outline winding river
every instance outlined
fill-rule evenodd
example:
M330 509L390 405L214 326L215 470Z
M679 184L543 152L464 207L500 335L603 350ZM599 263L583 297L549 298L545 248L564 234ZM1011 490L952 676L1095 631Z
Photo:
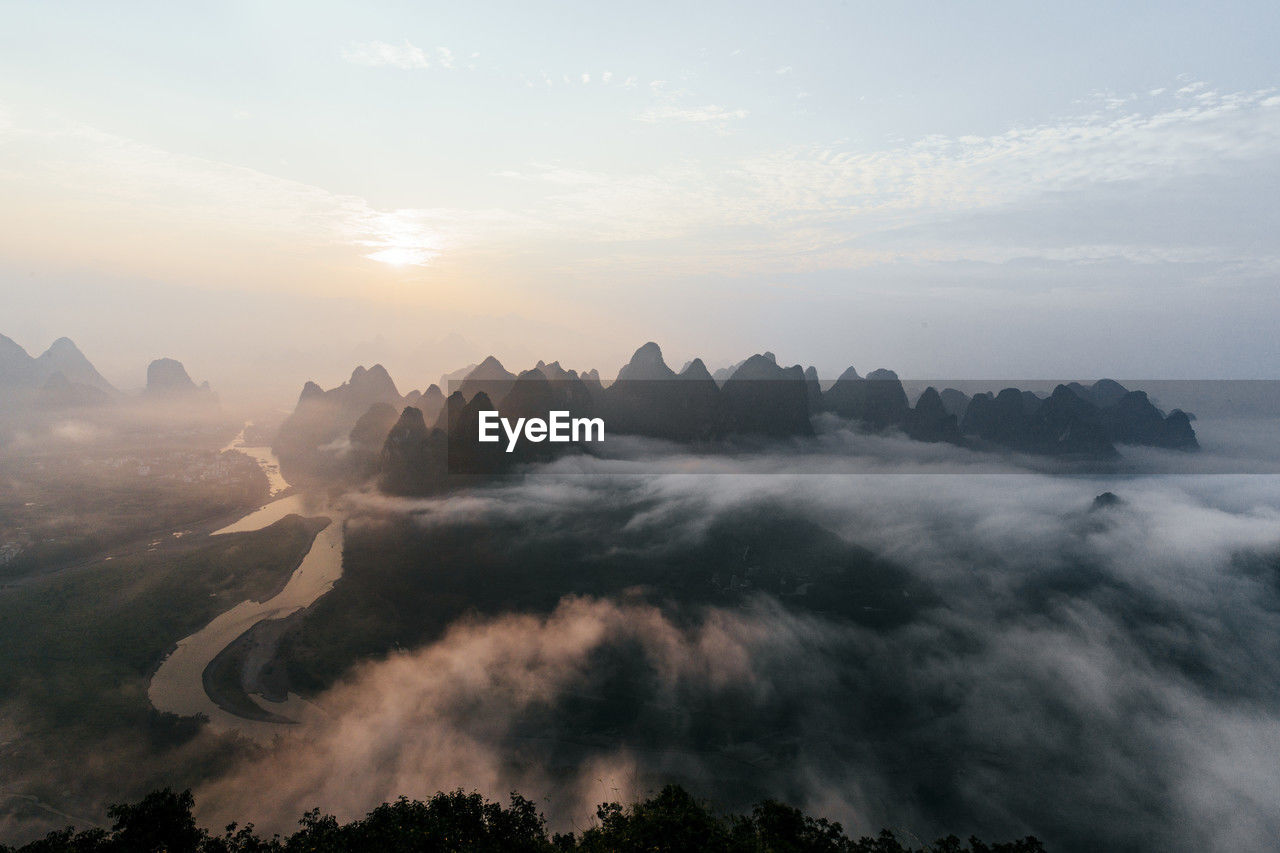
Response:
M267 447L243 447L244 431L223 450L236 450L255 458L270 481L271 495L275 499L237 521L210 534L215 536L260 530L290 514L330 517L331 522L317 534L309 550L281 592L264 602L245 600L215 618L199 631L179 641L174 651L163 661L148 687L149 700L158 710L186 716L205 714L215 730L235 730L257 740L268 741L282 731L282 723L247 719L234 714L217 705L204 689L203 672L219 653L253 627L264 621L282 619L308 606L329 591L342 573L344 517L338 508L303 494L276 497L289 487L279 472L279 462ZM318 708L292 693L284 702L272 702L252 693L249 698L267 712L297 723L322 712Z

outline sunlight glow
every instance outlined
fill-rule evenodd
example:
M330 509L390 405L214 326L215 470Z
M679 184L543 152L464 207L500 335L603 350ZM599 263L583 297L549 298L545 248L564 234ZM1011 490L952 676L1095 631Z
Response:
M365 255L366 258L393 266L424 265L439 254L426 249L409 247L392 247Z
M369 259L394 266L426 265L441 252L441 236L423 223L421 212L408 210L376 211L363 214L359 219L356 229L362 236L355 243L377 250L364 255Z

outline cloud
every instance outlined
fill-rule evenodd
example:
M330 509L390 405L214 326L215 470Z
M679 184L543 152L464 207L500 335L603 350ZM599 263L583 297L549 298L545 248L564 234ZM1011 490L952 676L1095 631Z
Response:
M732 121L740 120L747 117L748 111L741 109L731 110L715 105L687 108L670 105L663 105L646 110L637 116L638 120L651 123L668 122L708 123L724 127Z
M572 193L557 193L551 213L592 223L580 238L606 241L667 239L675 241L653 268L678 262L687 272L773 273L857 268L896 263L1006 262L1031 256L1066 262L1121 258L1140 264L1244 263L1264 272L1275 269L1280 258L1264 240L1211 244L1195 232L1194 208L1205 203L1235 203L1240 209L1222 210L1215 221L1239 223L1242 229L1268 217L1269 198L1242 188L1271 176L1280 145L1280 97L1270 90L1226 94L1206 93L1165 101L1101 103L1096 110L986 136L932 136L881 150L856 150L836 145L800 145L766 151L725 163L684 162L645 174L585 173ZM686 106L657 86L661 101L637 116L641 121L699 124L724 130L748 113L717 106ZM1186 199L1160 208L1160 221L1183 216L1177 238L1135 233L1154 220L1152 211L1117 210L1142 198L1183 191ZM971 228L960 239L947 234L961 223L981 224L983 215L1007 215L1009 222ZM611 198L616 217L602 230L598 214L603 198ZM1241 192L1228 196L1213 188L1226 181L1240 182ZM1092 224L1093 234L1067 242L1062 235ZM718 235L714 247L697 239L705 231ZM563 166L546 172L552 183Z
M841 144L797 144L729 157L668 159L640 168L595 171L577 162L506 164L492 209L418 207L378 212L363 200L246 169L176 154L81 126L76 129L17 127L11 115L2 133L11 167L0 178L42 198L94 185L98 200L151 212L171 231L176 221L210 218L250 240L287 231L327 244L367 247L365 254L401 263L441 262L465 247L528 269L539 257L559 273L591 278L600 274L769 276L879 267L918 270L921 277L971 264L1003 265L1029 258L1066 266L1116 261L1139 267L1177 269L1201 282L1259 280L1280 270L1280 254L1257 228L1269 219L1275 194L1258 189L1280 180L1273 165L1280 150L1280 96L1270 90L1227 93L1186 85L1182 94L1091 98L1078 113L989 135L932 136L874 150ZM646 124L733 131L749 115L746 109L690 102L690 95L654 80L654 103L633 117ZM413 65L422 50L406 45L349 52L360 61ZM1210 205L1214 216L1197 216ZM564 81L579 83L582 71Z
M46 116L24 116L25 122L0 131L9 168L0 173L0 182L14 198L31 198L29 220L44 236L27 244L50 241L58 230L35 214L47 208L53 216L66 216L58 200L70 197L98 212L100 234L109 234L114 222L126 219L132 224L126 238L102 249L113 264L127 241L144 241L148 247L131 255L132 262L168 263L167 252L183 245L197 256L212 246L225 247L217 253L242 271L263 245L292 247L284 255L314 255L335 270L339 261L358 262L361 256L398 265L423 265L452 249L507 233L515 217L504 212L440 208L378 208L364 198L210 159L177 153L79 123ZM172 259L178 268L148 274L170 279L187 279L192 271L181 269L182 258ZM223 284L233 269L208 267ZM92 198L85 202L83 187L94 186Z
M588 476L568 469L440 500L398 501L370 497L355 512L373 524L385 511L412 517L426 536L497 536L514 561L548 547L558 560L645 552L661 564L680 566L720 529L813 522L902 566L937 598L897 628L878 628L758 596L738 607L673 605L629 595L613 599L568 597L549 611L463 621L437 642L362 666L319 701L331 715L198 792L209 819L249 818L276 829L315 804L349 818L400 792L416 797L461 784L497 797L514 787L536 797L558 826L582 825L593 802L639 794L672 777L732 808L768 792L841 820L860 833L891 825L927 838L943 830L1003 837L1033 832L1060 849L1265 849L1280 827L1280 809L1270 796L1280 765L1280 591L1274 565L1280 545L1280 480L1275 477L1094 481L1025 475L968 477L769 475ZM1107 487L1121 494L1126 504L1101 514L1087 511L1093 495Z
M342 58L349 63L373 67L387 66L407 70L425 69L430 67L426 54L422 49L413 45L406 39L402 44L398 45L380 41L354 43L342 51ZM441 64L445 67L451 67L452 58L450 52L441 48Z

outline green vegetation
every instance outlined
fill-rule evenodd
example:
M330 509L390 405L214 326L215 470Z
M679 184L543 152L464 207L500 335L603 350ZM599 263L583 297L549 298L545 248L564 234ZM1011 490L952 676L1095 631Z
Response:
M125 547L140 551L176 530L210 522L261 504L269 494L268 480L255 461L243 454L167 443L158 439L151 443L135 443L82 449L78 452L6 453L0 457L4 475L0 477L0 583L95 557L108 549Z
M334 683L356 663L401 648L415 648L438 639L458 619L469 614L488 616L514 612L551 612L566 594L612 598L643 587L659 601L733 606L762 591L798 609L824 613L878 629L907 623L919 609L937 602L931 590L899 566L849 542L812 521L774 506L717 519L700 542L675 541L655 550L646 530L634 530L631 521L653 505L649 499L624 497L593 508L581 508L552 525L538 518L516 517L422 525L402 517L365 517L347 529L343 574L332 591L295 620L279 646L292 689L316 694Z
M137 804L112 806L108 813L114 822L111 830L59 831L18 849L17 853L305 853L339 853L343 851L486 853L532 853L575 850L590 853L677 853L684 850L740 853L1044 853L1043 845L1033 837L989 845L973 837L966 843L953 836L919 847L900 841L892 831L882 830L877 837L850 838L839 823L809 816L792 807L773 801L762 802L748 815L723 815L676 786L668 786L656 795L628 806L607 802L597 808L597 824L581 833L548 835L544 819L531 801L513 792L509 808L488 801L477 793L440 792L426 802L403 799L377 807L362 819L345 824L314 809L301 817L299 830L288 837L263 839L252 827L232 824L218 837L198 827L192 815L193 799L189 791L178 794L168 789L150 794ZM12 853L1 844L0 853Z
M184 784L192 784L233 755L227 739L199 737L200 721L157 712L146 697L150 676L176 642L242 600L268 598L281 589L307 552L322 522L290 516L261 531L199 539L162 550L128 555L32 581L0 591L0 696L6 699L0 710L18 735L0 755L0 772L9 788L68 809L98 809L105 796L137 795L174 779L171 767L178 767ZM127 787L121 789L121 766L129 766Z

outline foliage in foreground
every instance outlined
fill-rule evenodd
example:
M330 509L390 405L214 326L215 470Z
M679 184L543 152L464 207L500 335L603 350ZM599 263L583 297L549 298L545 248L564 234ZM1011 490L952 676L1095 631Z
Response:
M287 838L258 836L252 826L229 825L223 835L212 835L195 824L191 792L155 791L136 804L112 806L108 811L113 828L80 831L68 828L17 849L17 853L300 853L329 853L338 851L520 853L586 850L590 853L655 853L683 851L742 851L746 853L1044 853L1043 845L1033 837L988 845L973 837L966 843L952 836L919 848L903 842L887 829L874 838L849 839L840 824L810 817L797 809L770 800L757 805L750 815L721 815L677 786L668 786L655 796L627 806L610 802L597 807L597 824L580 834L548 835L543 817L532 802L513 792L509 808L488 801L477 793L439 793L426 802L403 799L377 807L364 818L344 824L314 809L301 817L299 829ZM0 845L0 853L14 853L14 849Z

